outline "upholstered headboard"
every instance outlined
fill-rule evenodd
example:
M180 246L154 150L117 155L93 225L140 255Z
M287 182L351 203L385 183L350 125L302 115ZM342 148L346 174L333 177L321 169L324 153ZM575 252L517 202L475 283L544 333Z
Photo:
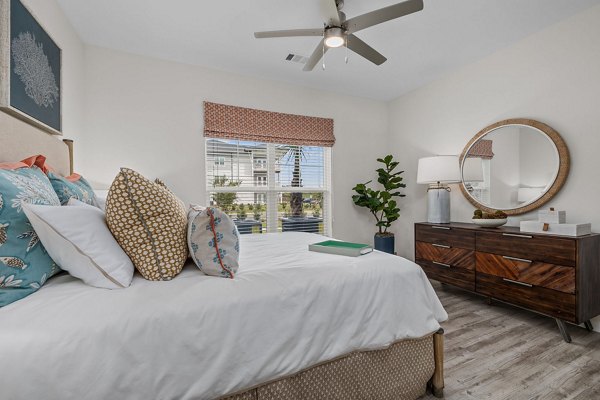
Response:
M52 166L57 172L65 176L69 175L72 171L72 142L64 142L56 136L50 134L0 111L0 162L13 162L21 160L32 155L42 154L46 157L48 165Z

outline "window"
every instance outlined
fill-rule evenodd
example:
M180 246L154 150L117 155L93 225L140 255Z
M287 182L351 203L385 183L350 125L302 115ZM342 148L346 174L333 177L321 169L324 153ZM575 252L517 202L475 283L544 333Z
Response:
M209 203L222 209L234 219L240 233L255 233L301 231L325 234L330 234L330 167L331 147L291 145L214 138L206 138L207 190ZM216 161L223 159L223 164Z
M267 168L267 159L265 158L258 157L254 158L254 165L256 170L266 170Z
M225 157L219 156L214 158L214 163L216 165L224 166L225 164Z
M255 174L255 185L258 186L267 186L267 176L265 175L259 174Z

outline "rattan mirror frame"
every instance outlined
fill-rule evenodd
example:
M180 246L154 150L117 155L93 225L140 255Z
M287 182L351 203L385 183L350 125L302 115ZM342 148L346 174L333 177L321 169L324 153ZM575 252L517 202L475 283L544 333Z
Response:
M559 167L558 172L554 181L550 188L540 198L533 202L522 207L501 210L508 215L518 215L527 213L539 208L550 201L560 190L564 185L568 176L570 168L570 156L568 148L566 144L559 133L549 126L541 122L531 119L518 118L514 119L509 119L497 122L486 127L476 134L466 145L460 157L461 174L464 157L475 142L492 131L503 126L514 125L523 125L530 126L538 130L547 135L554 144L557 150L559 158ZM479 202L469 194L463 181L459 185L462 192L466 199L477 208L487 212L493 212L495 210Z

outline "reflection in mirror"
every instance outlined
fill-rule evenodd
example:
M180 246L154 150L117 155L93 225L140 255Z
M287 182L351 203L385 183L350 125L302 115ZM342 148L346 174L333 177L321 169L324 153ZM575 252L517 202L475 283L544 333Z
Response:
M515 124L501 126L488 132L473 143L466 153L462 163L463 184L467 192L476 201L489 208L505 210L523 207L536 201L548 191L556 179L559 170L560 160L558 151L552 140L543 132L531 126Z

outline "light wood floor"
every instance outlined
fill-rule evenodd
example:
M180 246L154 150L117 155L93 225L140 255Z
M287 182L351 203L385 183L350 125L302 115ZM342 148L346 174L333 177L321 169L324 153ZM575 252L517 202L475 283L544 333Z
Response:
M479 400L483 399L504 400L549 400L562 399L593 400L600 399L600 333L589 333L583 328L567 325L573 341L570 345L563 341L553 319L497 302L489 306L482 297L433 282L436 291L449 315L449 320L442 324L445 331L445 400ZM424 399L435 399L432 395Z

